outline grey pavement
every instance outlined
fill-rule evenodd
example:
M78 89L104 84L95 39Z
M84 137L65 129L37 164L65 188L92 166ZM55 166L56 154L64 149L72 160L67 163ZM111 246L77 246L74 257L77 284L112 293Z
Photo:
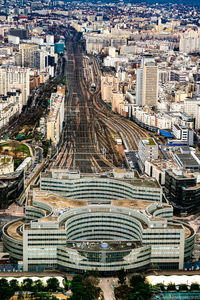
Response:
M99 286L102 290L104 294L104 299L107 300L114 300L116 299L114 295L114 291L113 286L117 285L117 279L115 278L101 278L100 281Z

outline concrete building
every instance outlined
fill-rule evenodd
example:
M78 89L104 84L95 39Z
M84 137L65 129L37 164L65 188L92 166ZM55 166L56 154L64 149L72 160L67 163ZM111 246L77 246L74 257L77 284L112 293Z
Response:
M136 104L140 106L147 106L152 107L157 105L158 93L158 68L155 64L155 62L151 59L153 58L143 58L142 62L141 67L140 69L137 69L136 88Z
M110 102L111 104L113 97L113 91L119 91L119 78L113 76L108 74L109 75L105 75L101 76L101 92L102 100L106 102Z
M197 96L193 98L189 98L185 99L184 104L184 112L195 119L195 129L196 129L200 128L200 124L199 109L200 101L200 97L198 94Z
M14 161L12 156L4 155L2 156L0 156L0 175L8 174L14 172Z
M19 45L20 41L20 38L16 36L10 35L8 35L8 42L15 45Z
M51 94L50 105L50 112L47 118L47 126L46 124L47 132L47 139L51 140L53 144L53 145L57 145L59 141L61 133L62 133L64 117L64 101L65 97L63 96L62 92L59 92Z
M120 47L125 46L127 43L127 38L120 37L101 34L91 34L89 35L85 34L86 45L86 49L87 53L92 53L94 52L99 53L103 48L108 47L113 47L117 49Z
M146 160L152 161L150 160L157 159L158 157L158 146L154 139L152 138L141 138L138 145L138 152L139 158L143 165L144 165Z
M30 94L30 72L29 68L13 67L7 67L9 68L4 67L0 67L0 94L5 95L7 95L7 93L12 91L12 89L16 89L21 90L22 96L22 101L21 106L26 105L28 98Z
M22 96L21 91L12 89L12 92L8 92L7 95L3 96L2 94L0 97L0 128L6 127L9 123L13 117L20 113L22 108Z
M199 53L200 51L200 43L199 32L191 29L188 29L185 33L181 34L181 36L179 44L179 51L185 53Z
M39 47L38 45L32 44L20 44L19 47L20 59L20 63L21 67L27 67L34 68L34 61L35 63L34 56L35 58L34 54L36 50L37 51Z
M176 125L178 124L173 124L172 127L172 131L174 135L176 138L177 139L182 141L186 141L188 144L189 145L193 145L194 143L194 135L193 130L190 129L184 126Z
M42 72L45 72L48 65L48 57L49 53L46 51L40 50L38 50L34 52L34 66Z
M162 191L160 186L156 180L150 179L149 180L145 179L139 178L137 174L134 172L127 173L126 171L122 172L115 171L110 174L105 175L105 178L99 178L98 176L94 176L85 178L81 178L78 171L71 173L66 170L60 170L52 169L51 171L41 174L40 187L41 190L54 192L59 194L67 198L73 199L86 200L93 204L101 203L104 204L111 204L110 199L128 199L143 200L147 199L156 201L160 201L162 198Z
M105 205L90 205L87 200L83 201L67 199L51 193L38 191L34 191L26 203L26 223L22 220L13 221L3 226L3 238L4 250L9 253L11 258L17 261L23 261L23 271L42 271L54 268L69 272L81 272L93 270L97 268L101 275L115 275L122 267L128 272L144 270L156 264L162 269L184 269L184 261L191 258L195 236L193 229L188 225L172 222L173 210L171 206L160 202L136 200L119 200L112 200L112 194L110 204ZM101 188L102 200L106 189ZM87 192L87 198L91 194Z
M123 93L118 91L117 93L117 91L113 91L112 96L112 111L116 112L117 113L122 114L122 113L124 106L125 97Z
M54 35L46 35L46 43L49 45L53 45L54 43Z

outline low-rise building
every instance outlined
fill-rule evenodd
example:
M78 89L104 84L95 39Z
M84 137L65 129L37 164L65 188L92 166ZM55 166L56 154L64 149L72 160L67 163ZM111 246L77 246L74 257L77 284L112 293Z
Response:
M167 169L165 177L165 194L169 202L173 205L175 214L188 213L196 213L200 205L200 187L199 176L195 176L195 174L180 170L174 169Z
M152 161L150 160L157 159L158 157L158 145L153 138L141 138L139 142L138 148L138 152L139 158L142 163L143 167L144 165L146 160Z
M12 156L5 155L1 155L3 156L0 156L0 175L8 174L14 172L14 161Z
M174 135L176 138L177 139L182 141L186 141L188 145L193 145L194 143L194 135L193 130L190 129L184 126L180 126L176 124L173 124L172 129L172 131Z

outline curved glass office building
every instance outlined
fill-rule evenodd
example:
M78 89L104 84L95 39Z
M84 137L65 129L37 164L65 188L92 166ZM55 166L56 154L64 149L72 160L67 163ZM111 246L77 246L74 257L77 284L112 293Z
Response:
M172 206L157 200L150 196L151 201L146 198L138 199L139 187L134 200L133 188L137 185L125 182L121 179L111 178L105 183L103 178L96 178L92 180L98 183L98 192L103 197L90 197L95 189L87 189L84 199L76 194L77 199L72 199L76 196L64 197L57 193L50 191L33 190L26 203L26 218L6 224L3 229L3 236L4 250L10 253L12 260L23 260L24 271L37 271L57 268L69 272L81 272L98 268L99 272L104 275L112 275L123 267L127 271L143 270L153 266L165 269L182 269L184 262L191 257L194 243L194 230L187 225L173 222L172 218L173 214ZM115 188L118 181L119 192L115 194L109 193L110 189ZM85 191L87 182L79 177L79 190L82 180ZM157 192L161 193L161 188L149 185ZM72 195L76 185L74 184ZM107 190L104 189L107 184Z

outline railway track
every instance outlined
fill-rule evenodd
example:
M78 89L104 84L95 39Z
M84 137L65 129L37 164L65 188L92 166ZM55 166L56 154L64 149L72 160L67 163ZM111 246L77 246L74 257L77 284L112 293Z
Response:
M81 173L85 173L102 172L115 167L109 160L98 153L96 145L96 135L94 123L95 114L88 97L89 93L84 81L82 53L82 49L77 38L77 34L75 34L73 39L67 37L66 48L67 46L66 67L65 73L68 93L67 98L66 121L66 126L65 126L57 157L54 163L54 167L79 169Z
M123 158L116 148L116 145L112 137L113 133L119 134L122 138L126 147L130 151L137 150L138 141L142 137L148 136L147 132L134 123L111 112L106 105L100 98L100 70L95 58L92 58L94 70L91 79L97 87L95 92L91 92L88 78L89 74L87 66L88 59L83 58L83 52L77 37L77 33L74 33L73 37L66 36L66 43L67 53L65 56L65 72L67 88L68 93L65 113L66 115L66 121L57 155L54 161L54 167L73 169L79 169L81 173L86 173L103 172L117 167L121 167Z

